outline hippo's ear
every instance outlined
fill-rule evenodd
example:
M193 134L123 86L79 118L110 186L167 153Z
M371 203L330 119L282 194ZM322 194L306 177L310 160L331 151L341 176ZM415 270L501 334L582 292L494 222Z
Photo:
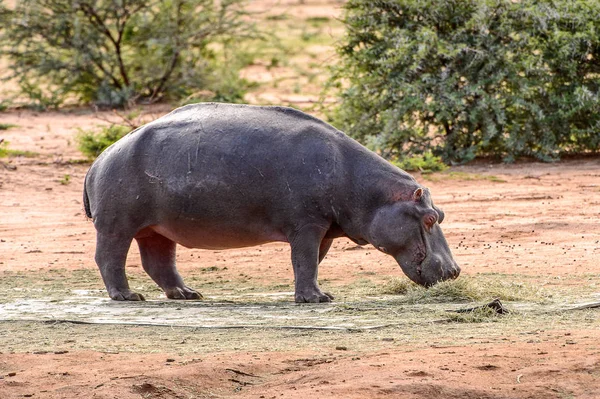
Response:
M414 199L412 200L416 202L420 201L423 195L423 189L419 187L414 192L412 198Z

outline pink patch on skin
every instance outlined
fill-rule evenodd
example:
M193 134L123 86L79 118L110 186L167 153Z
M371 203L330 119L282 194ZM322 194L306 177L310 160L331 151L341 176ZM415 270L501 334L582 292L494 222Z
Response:
M394 191L391 196L391 200L395 202L400 201L409 201L409 200L418 201L422 195L423 194L423 190L422 188L418 188L414 191ZM419 189L421 193L418 199L415 200L415 195Z
M426 230L429 232L437 220L436 216L430 213L424 216L423 221L425 225Z

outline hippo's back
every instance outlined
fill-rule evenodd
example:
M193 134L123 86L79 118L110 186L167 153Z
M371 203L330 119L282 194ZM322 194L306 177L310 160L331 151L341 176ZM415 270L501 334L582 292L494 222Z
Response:
M263 107L231 104L205 103L182 107L130 134L110 152L114 154L121 144L127 155L126 160L134 170L140 172L142 164L144 173L179 184L184 180L198 187L216 182L220 185L246 190L257 186L282 186L299 189L308 182L324 184L334 171L336 157L340 146L353 141L326 123L294 109L281 107Z
M132 132L100 156L99 163L104 156L111 157L122 151L126 151L128 159L139 157L148 162L147 166L173 167L175 175L181 172L181 156L187 163L187 172L200 170L212 160L219 164L223 161L247 160L260 164L264 161L279 162L277 170L281 172L281 167L290 166L294 163L291 154L300 155L300 163L304 164L302 157L317 153L322 156L333 155L331 151L342 143L351 144L353 141L331 126L298 110L282 107L264 107L232 104L202 103L182 107Z

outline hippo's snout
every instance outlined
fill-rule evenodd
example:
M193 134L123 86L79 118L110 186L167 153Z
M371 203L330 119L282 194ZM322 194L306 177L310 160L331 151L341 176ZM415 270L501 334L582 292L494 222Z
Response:
M407 272L406 268L403 269L409 278L418 284L427 288L443 281L455 279L460 275L461 270L460 268L453 258L447 259L440 255L435 254L424 260L422 264L416 267L416 273Z
M454 260L450 260L450 262L446 263L442 268L442 281L453 279L456 279L460 274L461 270Z

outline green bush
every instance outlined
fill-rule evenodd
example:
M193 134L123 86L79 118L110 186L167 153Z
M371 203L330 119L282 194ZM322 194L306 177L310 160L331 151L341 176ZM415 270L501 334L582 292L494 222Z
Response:
M3 0L0 0L0 32L2 31L7 22L8 18L10 14L9 10L6 7Z
M223 81L227 94L239 81L235 62L224 58L224 46L229 43L239 46L239 41L254 34L254 29L241 6L244 0L178 0L160 1L138 0L115 1L109 0L21 0L4 18L6 26L0 33L0 54L7 56L10 62L11 77L19 83L22 90L40 107L58 106L67 99L75 99L79 102L110 106L122 106L138 101L151 102L167 99L181 99L201 90L213 91L218 98ZM239 99L240 94L235 94L233 99Z
M103 126L96 130L80 130L77 139L79 150L90 159L94 159L100 155L104 150L131 131L131 128L126 126L113 124L109 126Z
M7 130L13 128L18 126L13 124L7 123L0 123L0 130Z
M331 84L340 90L340 105L332 116L333 123L364 143L372 143L387 158L431 151L448 162L466 162L477 156L495 155L510 161L522 156L531 156L544 161L556 160L561 154L596 152L600 149L600 0L448 0L383 0L373 1L349 0L345 5L346 36L339 46L340 64L335 68Z
M423 173L427 173L443 171L447 169L447 166L445 165L440 157L433 155L431 151L428 151L424 153L405 157L401 159L392 160L393 164L406 171L419 171Z
M8 148L9 142L0 139L0 158L13 157L21 157L32 158L37 156L37 153L31 151L15 150Z

